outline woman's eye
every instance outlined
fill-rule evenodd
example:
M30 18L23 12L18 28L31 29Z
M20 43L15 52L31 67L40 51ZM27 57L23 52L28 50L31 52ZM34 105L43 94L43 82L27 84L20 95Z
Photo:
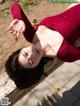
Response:
M25 52L25 55L28 56L28 53Z
M25 52L22 53L24 57L27 57L29 55Z

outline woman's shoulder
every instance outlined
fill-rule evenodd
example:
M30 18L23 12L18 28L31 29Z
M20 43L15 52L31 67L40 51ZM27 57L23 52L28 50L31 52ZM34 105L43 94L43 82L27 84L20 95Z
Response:
M66 10L67 10L75 6L80 4L80 3L75 3L70 5L69 5Z
M46 33L44 32L50 28L45 27L47 26L41 25L40 25L37 30L36 33Z
M42 25L43 26L39 26L37 31L36 32L36 33L38 37L41 36L43 37L41 38L45 38L46 36L46 40L49 36L50 39L54 37L55 35L55 37L60 36L62 37L62 35L57 31L51 29L47 27Z

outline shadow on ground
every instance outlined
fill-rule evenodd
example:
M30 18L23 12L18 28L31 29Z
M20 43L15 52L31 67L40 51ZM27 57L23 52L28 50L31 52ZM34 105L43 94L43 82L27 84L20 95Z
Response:
M39 102L37 106L80 106L80 80L78 83L69 90L63 93L63 97L61 97L58 93L56 94L52 94L52 96L43 97L41 100L40 104Z

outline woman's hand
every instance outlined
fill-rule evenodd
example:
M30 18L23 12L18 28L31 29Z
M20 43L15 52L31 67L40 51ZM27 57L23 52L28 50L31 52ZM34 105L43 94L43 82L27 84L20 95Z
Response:
M8 29L13 36L15 36L15 37L16 42L19 38L20 34L24 32L26 28L24 21L16 19L14 19L10 24L9 28Z

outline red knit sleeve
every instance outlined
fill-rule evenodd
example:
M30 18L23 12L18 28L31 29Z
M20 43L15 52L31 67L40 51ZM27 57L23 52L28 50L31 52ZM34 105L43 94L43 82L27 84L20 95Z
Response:
M26 39L30 42L32 42L34 35L36 30L35 29L30 22L22 9L20 5L21 4L15 3L14 2L11 6L11 12L13 19L16 19L23 20L26 26L26 29L24 33L23 34Z

